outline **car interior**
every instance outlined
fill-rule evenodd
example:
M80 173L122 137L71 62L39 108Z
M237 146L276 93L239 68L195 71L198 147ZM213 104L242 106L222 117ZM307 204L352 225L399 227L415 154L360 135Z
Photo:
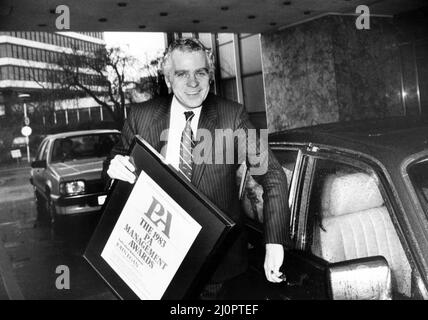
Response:
M385 257L391 270L393 291L400 295L410 297L411 293L411 267L402 246L381 193L374 177L364 172L336 172L324 175L321 184L321 192L319 219L319 223L315 224L311 250L313 254L331 263L340 262L360 258L375 256L381 256Z
M392 221L384 199L378 185L378 181L375 175L350 166L324 160L316 171L312 187L309 209L310 215L314 216L311 250L314 255L321 258L330 263L341 262L365 257L382 256L386 259L391 270L393 293L401 297L411 297L411 267ZM248 218L259 222L263 222L263 209L262 188L251 176L248 180L242 202L244 210ZM290 158L288 162L283 159L279 159L287 177L288 188L290 184L296 159ZM242 175L241 167L237 176L239 182Z

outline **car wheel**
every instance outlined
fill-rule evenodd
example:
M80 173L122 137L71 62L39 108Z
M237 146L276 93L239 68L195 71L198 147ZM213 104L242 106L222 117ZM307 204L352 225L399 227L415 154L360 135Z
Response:
M39 192L35 191L36 210L37 214L36 220L40 223L50 223L51 221L50 213L48 210L47 205L47 201L41 196Z
M55 225L54 224L58 221L56 221L57 219L55 207L51 199L50 200L50 196L48 193L48 199L46 202L46 210L48 214L51 224Z

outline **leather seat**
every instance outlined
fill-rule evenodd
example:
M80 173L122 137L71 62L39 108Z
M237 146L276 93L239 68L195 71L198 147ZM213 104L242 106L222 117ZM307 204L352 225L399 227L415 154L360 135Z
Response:
M411 285L411 268L408 261L376 182L372 177L364 173L355 173L351 174L336 174L326 177L321 193L321 219L315 227L312 249L314 254L331 263L372 256L380 255L386 258L392 273L393 288L400 293L410 297Z

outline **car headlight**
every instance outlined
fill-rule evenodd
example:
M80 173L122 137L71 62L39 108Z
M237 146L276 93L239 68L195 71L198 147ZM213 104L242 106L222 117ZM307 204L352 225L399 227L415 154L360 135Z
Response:
M65 182L61 183L60 186L60 193L63 195L76 195L81 194L85 192L85 182L81 180L76 180L78 181Z

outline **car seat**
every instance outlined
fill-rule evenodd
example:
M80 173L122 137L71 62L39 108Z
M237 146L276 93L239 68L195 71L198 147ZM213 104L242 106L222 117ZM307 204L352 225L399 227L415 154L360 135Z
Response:
M354 173L352 174L333 174L326 177L321 190L321 207L320 220L314 231L314 236L312 246L312 252L327 261L333 263L360 258L380 255L386 258L392 273L392 280L393 290L410 297L411 281L411 268L388 212L377 184L373 177L364 173Z

